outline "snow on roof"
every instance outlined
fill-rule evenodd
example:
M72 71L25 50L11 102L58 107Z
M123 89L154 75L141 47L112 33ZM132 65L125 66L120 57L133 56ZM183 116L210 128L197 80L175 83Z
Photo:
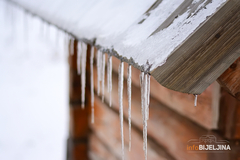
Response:
M165 63L167 57L195 31L201 24L205 22L207 18L215 13L221 6L225 4L227 0L170 0L157 0L159 1L151 0L12 0L22 6L26 9L59 27L66 30L75 36L80 39L86 39L91 41L96 40L94 44L99 46L104 50L113 50L126 61L130 60L132 58L131 62L137 67L146 70L147 68L151 71Z

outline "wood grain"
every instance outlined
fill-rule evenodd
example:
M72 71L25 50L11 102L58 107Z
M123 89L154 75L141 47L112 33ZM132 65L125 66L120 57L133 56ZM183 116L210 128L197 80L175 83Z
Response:
M156 80L162 85L172 90L178 91L183 93L200 94L222 74L240 55L240 47L239 43L240 39L240 0L232 0L231 1L227 1L225 5L221 8L211 17L204 23L181 45L169 56L165 64L158 67L151 73Z

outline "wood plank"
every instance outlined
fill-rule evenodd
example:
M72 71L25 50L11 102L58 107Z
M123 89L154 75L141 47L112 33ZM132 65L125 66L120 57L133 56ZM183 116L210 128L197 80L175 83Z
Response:
M240 58L238 58L217 80L220 85L225 89L233 96L239 100L240 100Z
M216 82L209 86L202 94L198 96L198 102L197 107L194 107L194 96L189 94L177 92L166 88L160 85L155 79L151 77L151 96L155 98L162 103L166 105L175 111L184 116L190 119L200 125L208 129L217 129L218 125L217 126L218 120L218 111L220 96L220 88L218 84ZM132 81L133 85L138 86L136 87L140 86L139 79L140 71L132 66ZM113 57L113 70L118 73L118 69L120 62L117 58ZM124 69L124 75L126 79L127 77L127 67L126 63Z
M156 80L162 85L170 89L181 92L186 93L196 94L200 94L222 74L240 55L240 18L239 20L240 12L240 0L232 0L226 2L224 6L221 8L195 31L190 37L169 56L165 64L158 67L151 73Z
M229 139L234 140L240 140L240 101L239 101L233 97L228 93L224 90L222 89L221 97L220 110L219 128L223 135L224 136Z

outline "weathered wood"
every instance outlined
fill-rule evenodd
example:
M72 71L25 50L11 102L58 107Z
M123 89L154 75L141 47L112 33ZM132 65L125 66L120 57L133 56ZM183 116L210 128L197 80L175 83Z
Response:
M90 125L94 134L107 146L110 153L114 155L119 159L121 159L121 142L120 125L119 114L107 106L106 104L102 103L99 97L95 96L96 101L95 102L95 123ZM144 160L143 142L142 138L142 134L133 127L132 130L132 147L130 153L128 150L128 124L125 120L124 123L124 129L125 151L125 155L126 159L133 160ZM162 150L163 149L156 145L155 146L153 141L149 140L148 143L148 159L153 160L163 160L167 159L169 160L173 160L173 158Z
M232 0L231 1L227 1L223 7L203 24L180 46L168 57L166 63L156 69L151 73L156 80L162 85L168 88L173 90L178 91L185 93L200 94L222 74L240 55L240 43L239 45L240 37L240 0Z
M217 79L218 83L225 89L233 96L239 100L240 100L240 58L238 58L221 76Z
M224 136L229 139L234 140L240 140L240 101L239 101L233 97L223 89L222 88L221 97L220 110L219 129L223 135Z
M88 140L89 128L88 123L90 99L89 85L87 82L86 88L86 92L85 96L86 96L85 110L81 110L81 86L80 75L78 75L77 70L77 42L75 39L74 41L70 41L69 46L69 50L71 47L72 43L74 43L74 53L72 56L69 52L69 59L68 57L69 63L69 101L70 111L69 132L68 144L67 151L68 149L67 158L69 160L88 160ZM87 74L86 79L88 83L89 81L89 63L87 63L87 70L86 72ZM90 46L88 46L88 55L90 55ZM89 59L89 56L87 56L87 59Z
M190 119L200 125L208 129L215 129L217 128L218 118L218 109L220 97L220 88L218 84L214 83L207 88L199 97L198 95L198 100L197 107L194 107L194 96L189 94L173 91L162 86L158 83L155 79L151 78L151 96L155 98L162 103L166 105L175 111L184 116ZM140 71L132 66L132 84L138 87L140 86L139 79ZM120 62L117 58L113 57L113 70L118 73L118 69ZM125 65L124 69L124 73L125 79L127 76L127 66Z

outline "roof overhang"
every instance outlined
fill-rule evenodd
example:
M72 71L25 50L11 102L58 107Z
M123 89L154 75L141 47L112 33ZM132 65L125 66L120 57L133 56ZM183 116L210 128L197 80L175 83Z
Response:
M103 51L113 55L121 60L126 62L143 71L149 73L162 85L170 89L186 93L200 94L224 72L240 55L240 17L240 0L234 0L160 0L140 1L134 0L130 1L84 0L80 1L76 0L67 1L31 0L11 0L16 4L22 7L34 15L36 15L46 21L71 34L76 38L96 46Z

